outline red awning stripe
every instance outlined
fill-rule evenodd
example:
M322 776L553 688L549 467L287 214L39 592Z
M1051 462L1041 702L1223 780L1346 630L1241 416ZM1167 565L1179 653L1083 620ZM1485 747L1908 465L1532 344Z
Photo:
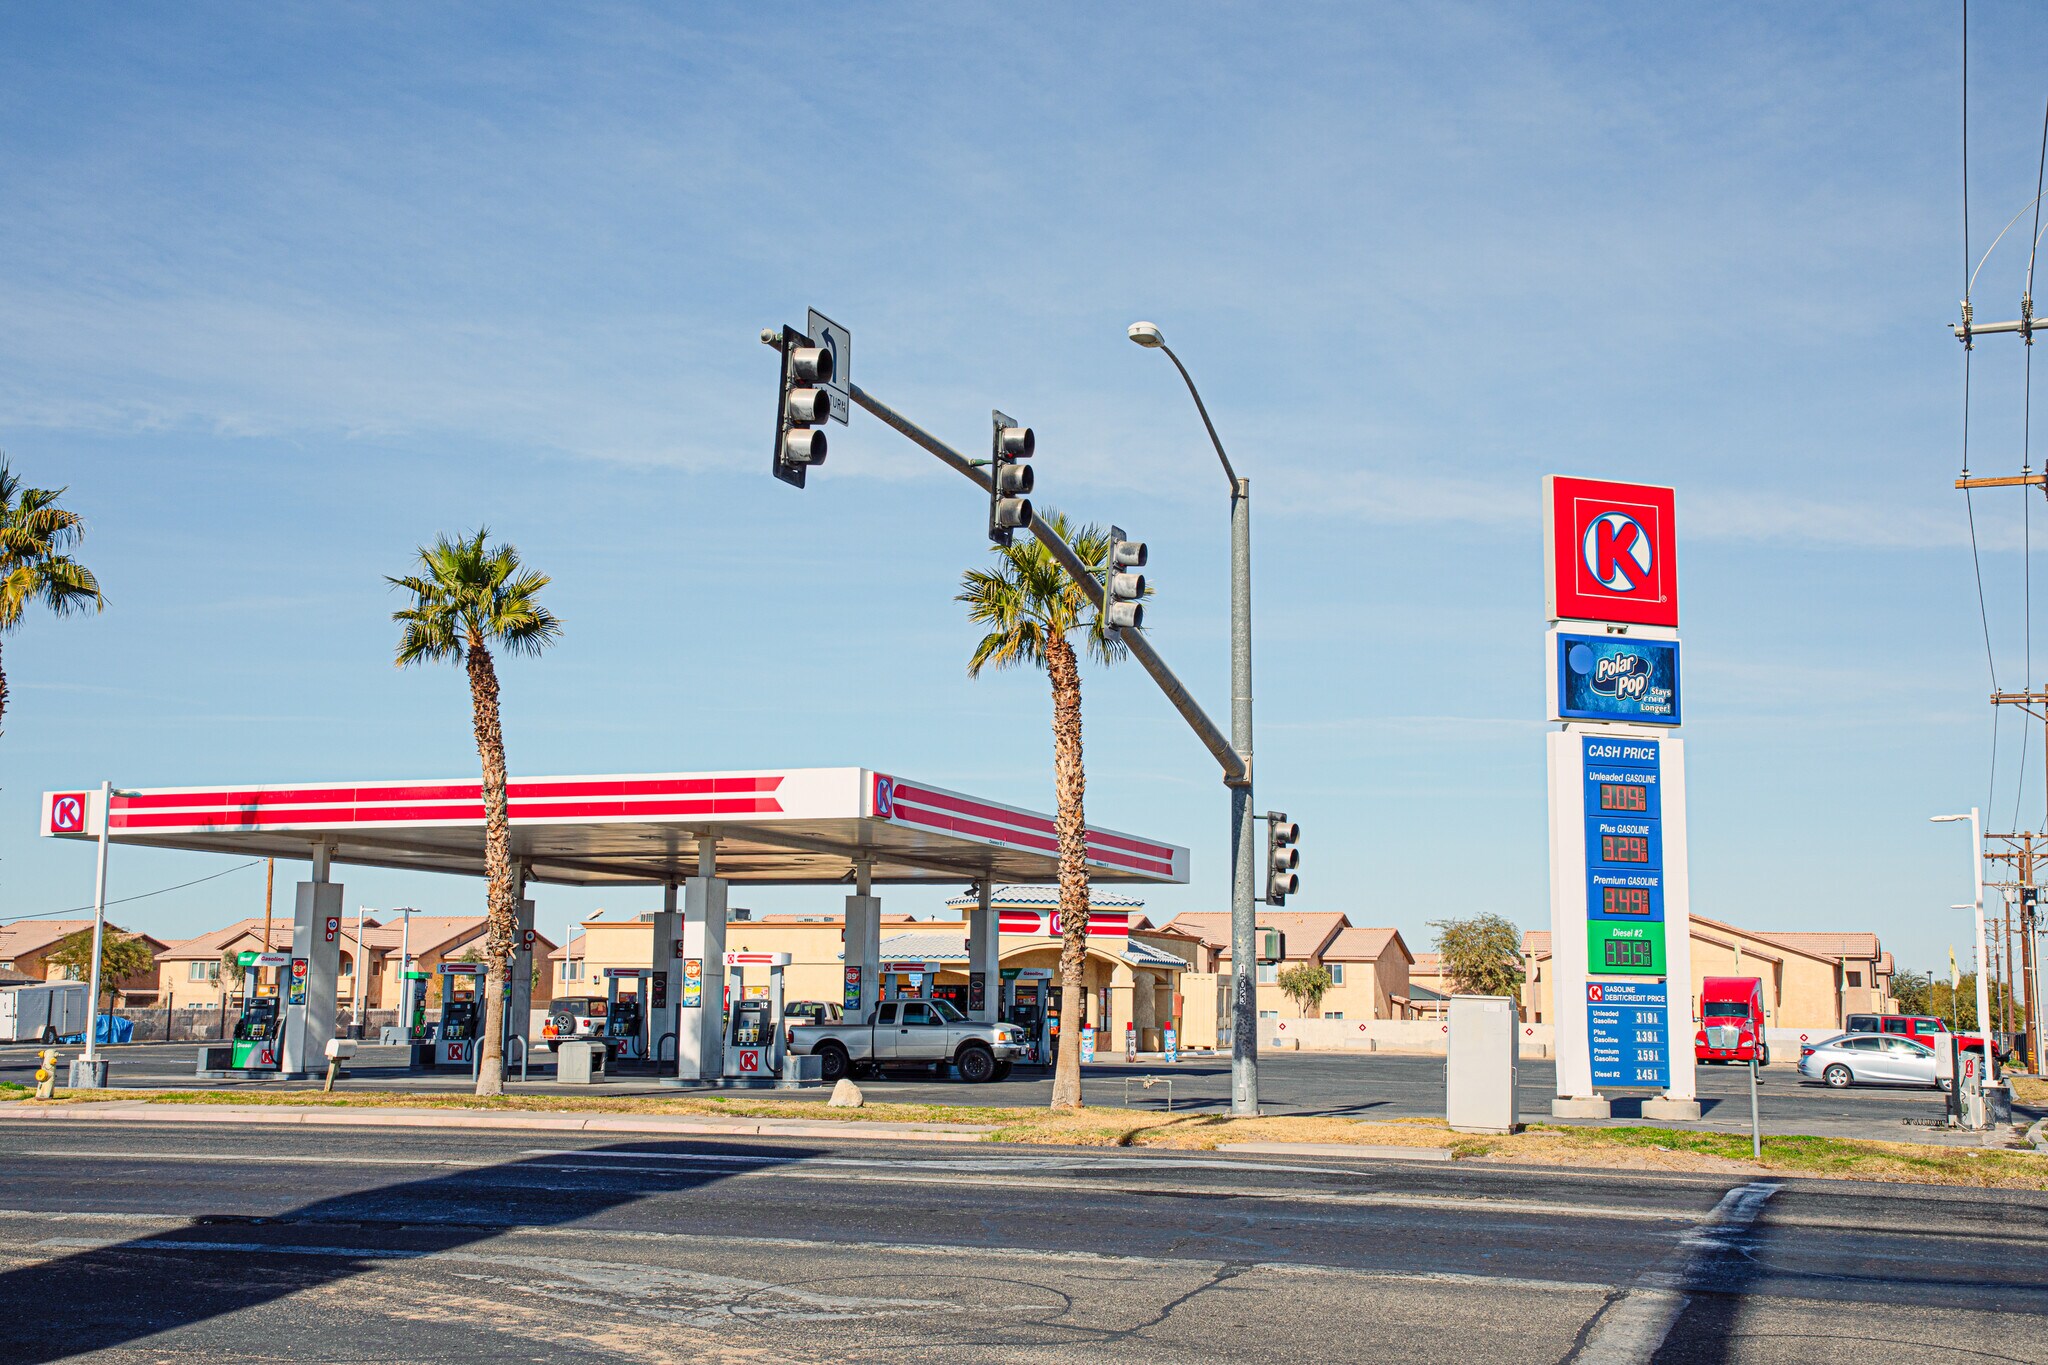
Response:
M410 804L452 801L482 801L481 782L431 785L392 784L300 789L228 789L175 793L149 793L114 797L114 810L212 810L302 806L317 807ZM547 798L644 798L685 795L772 793L784 783L781 774L711 778L510 781L507 794L514 801Z
M277 809L258 807L216 811L113 812L113 828L130 830L217 830L296 826L310 828L352 825L450 823L481 824L485 818L481 800L431 805L387 806L330 806ZM583 802L511 801L508 814L514 823L555 823L608 818L688 817L782 813L780 803L773 798L744 796L682 801Z
M899 782L894 791L895 808L900 812L906 800L915 806L927 806L1004 825L1031 833L1057 836L1055 821L1048 818L934 791ZM1174 851L1168 846L1104 832L1090 827L1087 834L1091 854L1101 857L1100 849L1111 848L1139 855L1171 874Z
M1058 847L1056 838L1023 832L1012 826L999 826L906 805L899 794L893 806L896 818L904 822L947 832L963 834L1057 855ZM1170 877L1173 873L1172 862L1141 858L1100 848L1092 831L1087 842L1090 860L1104 865Z

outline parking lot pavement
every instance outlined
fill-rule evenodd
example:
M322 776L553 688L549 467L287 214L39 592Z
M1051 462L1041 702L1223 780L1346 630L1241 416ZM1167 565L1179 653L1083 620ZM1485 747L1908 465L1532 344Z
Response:
M1332 1115L1374 1120L1443 1115L1443 1060L1439 1057L1390 1054L1272 1053L1260 1057L1260 1104L1269 1113ZM1903 1140L1926 1135L1943 1114L1943 1100L1932 1090L1861 1087L1838 1091L1802 1081L1787 1063L1764 1070L1758 1103L1765 1131ZM1084 1070L1084 1096L1091 1104L1215 1112L1229 1104L1229 1060L1223 1057L1188 1057L1172 1067L1157 1061L1099 1063ZM1050 1098L1050 1072L1022 1067L1006 1081L971 1087L952 1077L906 1071L860 1082L877 1102L1043 1106ZM194 1073L198 1047L191 1044L142 1044L102 1049L110 1064L110 1084L120 1088L265 1089L277 1082L199 1080ZM460 1092L470 1087L465 1072L412 1072L405 1048L366 1047L346 1070L340 1088ZM1697 1071L1703 1118L1687 1128L1746 1132L1749 1123L1747 1070L1709 1066ZM529 1082L512 1088L589 1095L645 1094L655 1088L650 1074L625 1072L598 1086L559 1086L549 1054L539 1053ZM1547 1121L1554 1073L1550 1062L1529 1060L1520 1067L1521 1111L1525 1121ZM29 1083L38 1050L0 1046L0 1080ZM1641 1096L1615 1095L1611 1124L1640 1123ZM778 1099L823 1099L823 1091L775 1092Z

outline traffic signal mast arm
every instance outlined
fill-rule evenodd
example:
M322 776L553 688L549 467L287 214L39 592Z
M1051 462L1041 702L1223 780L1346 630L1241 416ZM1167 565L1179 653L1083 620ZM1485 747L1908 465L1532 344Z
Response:
M1130 651L1220 765L1227 785L1249 782L1249 768L1220 729L1213 723L1141 631L1109 627ZM991 489L991 476L961 453L849 380L846 387L853 402L976 484L985 493ZM1029 528L1099 610L1104 606L1102 585L1068 543L1050 528L1034 518ZM765 330L760 336L765 345L781 350L782 333Z

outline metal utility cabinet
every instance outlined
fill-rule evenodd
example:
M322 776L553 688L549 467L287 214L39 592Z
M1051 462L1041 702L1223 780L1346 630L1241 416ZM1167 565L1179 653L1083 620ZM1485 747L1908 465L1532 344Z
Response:
M1446 1103L1448 1124L1454 1131L1509 1134L1517 1128L1518 1020L1515 1002L1504 996L1454 995L1449 1004L1446 1068Z

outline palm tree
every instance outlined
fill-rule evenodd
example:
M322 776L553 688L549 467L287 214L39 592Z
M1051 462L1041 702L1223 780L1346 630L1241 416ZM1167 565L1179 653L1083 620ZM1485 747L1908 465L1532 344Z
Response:
M85 609L104 610L104 601L93 573L64 552L83 538L83 521L75 514L56 505L65 490L27 489L0 456L0 636L19 628L30 605L41 604L60 617ZM0 720L4 720L7 692L4 668L0 668Z
M503 1045L506 978L517 935L517 905L523 890L512 864L507 807L507 768L492 647L514 654L538 655L562 633L558 619L535 599L551 578L522 567L515 549L506 543L487 547L487 528L461 538L438 537L433 547L418 550L418 573L386 580L414 595L413 605L392 615L403 626L395 660L398 666L447 660L465 666L471 689L474 735L482 766L482 792L486 821L485 865L488 880L486 944L486 1013L476 1089L478 1095L503 1094Z
M1074 637L1078 632L1089 655L1107 666L1128 654L1120 638L1107 631L1098 611L1036 537L997 549L994 567L966 571L956 600L967 604L970 620L988 628L969 660L968 674L977 678L985 667L1031 666L1045 669L1052 689L1061 936L1062 1027L1056 1056L1052 1109L1082 1108L1079 1023L1084 1013L1083 973L1089 915L1089 890L1086 860L1080 670ZM1091 525L1074 529L1062 514L1048 510L1037 518L1068 542L1099 581L1109 559L1110 540L1101 529Z

